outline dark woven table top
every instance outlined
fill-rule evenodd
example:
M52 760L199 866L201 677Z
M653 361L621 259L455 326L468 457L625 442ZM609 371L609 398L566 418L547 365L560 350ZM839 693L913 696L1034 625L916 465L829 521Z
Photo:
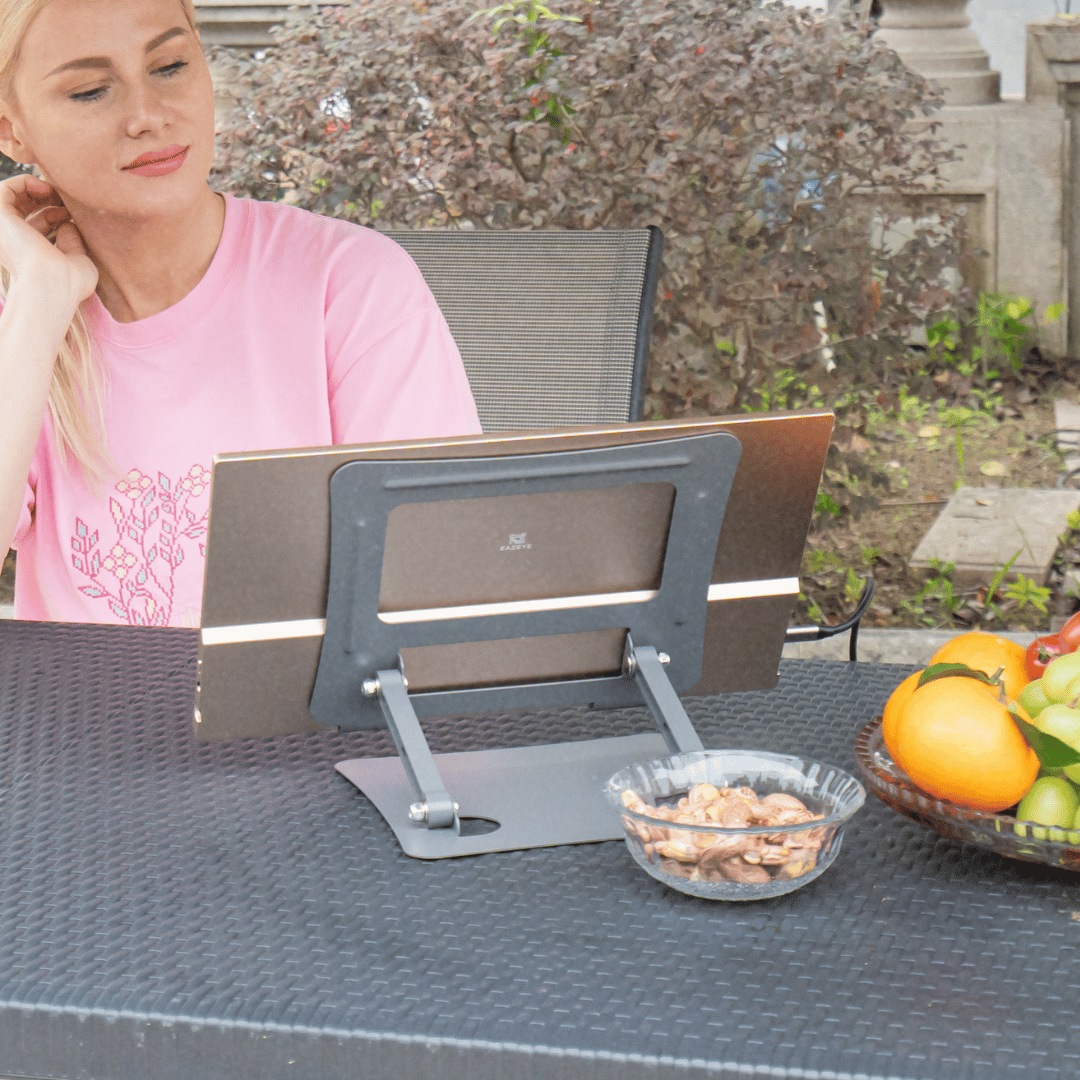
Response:
M1080 985L1080 881L1067 872L1016 862L945 840L867 797L831 870L794 894L749 904L710 903L669 890L637 869L621 841L424 863L404 856L378 814L332 766L344 757L393 752L384 733L200 744L189 733L197 634L188 631L0 623L0 1076L120 1079L431 1077L713 1076L971 1078L1071 1076L1080 1071L1080 1028L1073 1024ZM750 747L815 756L854 772L853 739L908 668L791 660L776 691L687 701L705 745ZM577 711L429 723L433 748L445 751L649 730L644 710L601 715Z

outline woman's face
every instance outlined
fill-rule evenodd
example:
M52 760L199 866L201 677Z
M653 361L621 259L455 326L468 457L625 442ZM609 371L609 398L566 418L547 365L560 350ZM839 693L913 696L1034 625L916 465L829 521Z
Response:
M24 38L14 76L14 101L1 105L0 146L19 162L36 164L75 214L78 209L137 217L167 215L207 194L206 180L213 160L214 120L213 86L200 44L177 0L51 0L32 22Z

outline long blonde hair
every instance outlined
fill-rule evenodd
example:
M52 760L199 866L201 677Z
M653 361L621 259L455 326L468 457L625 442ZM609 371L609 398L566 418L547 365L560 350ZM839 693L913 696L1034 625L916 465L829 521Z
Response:
M48 403L62 469L67 472L70 458L77 463L88 486L98 495L107 479L117 477L121 470L110 453L105 430L105 408L108 392L104 374L94 356L94 348L86 316L85 301L77 309L58 352L54 368ZM0 0L0 94L10 100L15 70L22 41L31 23L51 0ZM197 23L192 0L179 0L189 25L195 30ZM4 268L0 274L0 297L6 299L11 277Z

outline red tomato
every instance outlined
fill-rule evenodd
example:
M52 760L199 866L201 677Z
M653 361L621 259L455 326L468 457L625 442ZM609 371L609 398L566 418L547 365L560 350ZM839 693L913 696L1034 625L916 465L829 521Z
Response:
M1058 656L1076 651L1080 646L1080 611L1065 623L1061 630L1055 634L1037 638L1028 646L1025 655L1025 667L1030 681L1041 678L1047 665Z
M1025 667L1029 682L1041 678L1047 666L1051 661L1069 650L1064 648L1056 635L1044 637L1039 637L1030 643L1025 652Z
M1058 632L1055 636L1063 646L1063 652L1073 652L1080 648L1080 611L1071 617Z

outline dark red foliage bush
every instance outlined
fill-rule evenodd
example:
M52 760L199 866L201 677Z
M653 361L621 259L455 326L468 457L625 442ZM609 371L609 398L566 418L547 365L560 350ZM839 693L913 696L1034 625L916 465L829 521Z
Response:
M959 220L927 200L938 167L952 155L936 141L929 117L939 103L924 82L849 20L754 0L602 0L566 0L556 13L528 0L478 14L474 0L360 0L346 7L296 9L265 59L238 59L236 106L221 117L216 183L236 193L292 202L319 212L381 227L566 228L661 226L667 240L654 325L647 415L715 412L776 399L775 375L787 369L802 373L825 394L857 383L880 391L904 373L903 335L950 300L941 273L953 260ZM835 370L825 371L822 330L827 331Z

